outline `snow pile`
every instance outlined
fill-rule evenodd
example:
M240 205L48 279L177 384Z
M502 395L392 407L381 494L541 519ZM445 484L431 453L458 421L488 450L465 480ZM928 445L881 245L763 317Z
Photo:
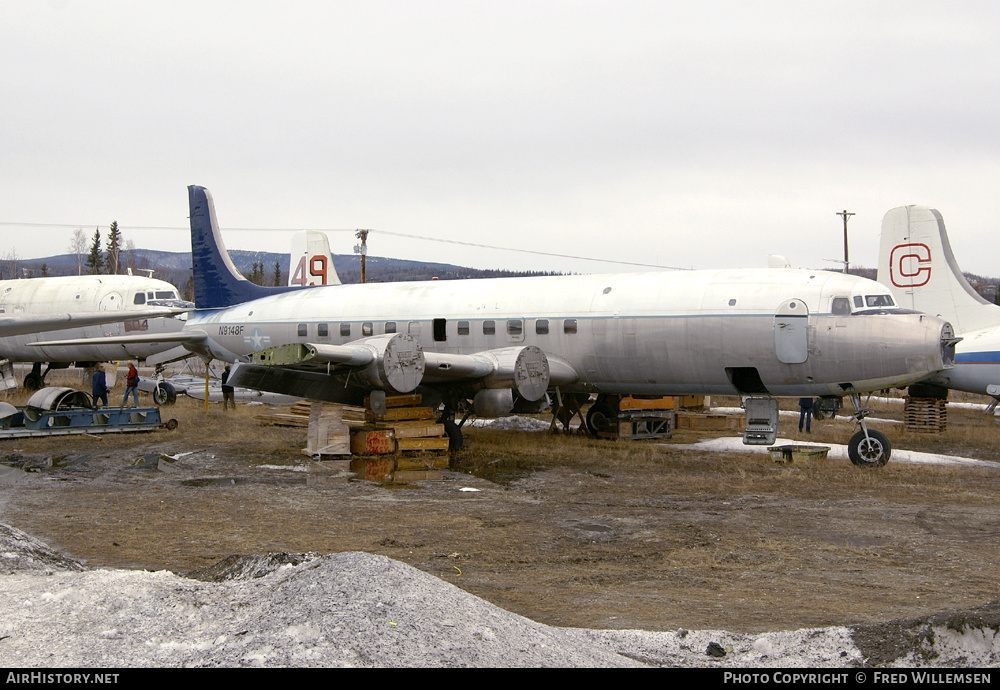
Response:
M842 627L757 634L735 634L722 631L603 631L552 627L512 614L437 578L392 559L360 552L230 557L198 574L213 581L184 578L166 571L83 570L77 563L55 556L43 544L11 528L0 526L0 551L22 554L0 577L0 665L11 667L172 667L188 666L401 667L620 667L624 666L755 667L854 667L867 665L982 666L1000 663L1000 608L995 605L978 612L853 629ZM38 568L48 558L49 568Z

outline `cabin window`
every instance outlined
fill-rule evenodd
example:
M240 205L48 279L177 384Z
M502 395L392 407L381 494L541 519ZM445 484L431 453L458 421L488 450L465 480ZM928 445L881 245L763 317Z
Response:
M446 329L446 319L441 318L437 318L432 321L433 331L433 339L437 342L443 342L447 340Z
M508 320L506 326L508 335L513 336L518 336L522 335L523 331L523 321L519 320Z
M308 332L307 328L307 324L303 323L299 323L297 327L297 335L300 337L306 337Z
M134 297L133 303L136 305L141 305L145 304L145 293L137 293Z
M535 321L535 330L536 334L549 334L549 321L546 319L540 319Z
M362 336L373 336L373 322L366 322L362 324Z
M491 320L487 320L483 322L483 335L494 335L496 331L495 325L495 321Z
M854 307L859 309L864 307L864 300L862 296L856 296L853 298L854 302Z
M418 336L420 335L420 322L409 322L407 327L407 331L409 335Z
M320 323L317 327L317 333L319 337L329 337L329 327L327 323Z
M578 328L577 319L565 319L564 322L564 333L569 334L576 334Z
M340 323L340 335L346 337L351 335L351 323Z
M470 335L470 321L459 321L457 325L457 334L461 336L462 335Z
M831 310L834 315L850 315L850 302L847 298L839 297L832 300Z
M395 333L397 332L397 326L395 322L386 322L384 331L386 334Z

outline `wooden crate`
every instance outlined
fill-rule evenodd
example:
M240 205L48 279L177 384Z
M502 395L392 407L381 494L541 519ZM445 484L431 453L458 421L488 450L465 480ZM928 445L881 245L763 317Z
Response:
M393 430L389 428L374 428L367 426L350 430L350 453L360 455L378 455L396 452L396 441Z
M323 403L312 403L308 425L306 453L311 456L347 455L351 453L349 430L342 420L342 408L338 405Z
M446 437L426 437L424 438L407 438L397 439L396 443L399 451L447 451L449 447L449 439Z
M430 420L434 418L434 412L433 408L426 406L415 406L413 407L397 407L387 409L385 414L380 415L371 410L366 410L365 415L366 422L389 422L415 420Z

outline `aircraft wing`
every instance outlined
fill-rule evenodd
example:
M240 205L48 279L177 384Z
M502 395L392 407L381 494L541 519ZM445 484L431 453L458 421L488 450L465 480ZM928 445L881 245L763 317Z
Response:
M122 311L109 311L65 313L38 315L16 315L0 317L0 337L6 337L38 333L87 326L121 322L142 319L174 316L190 310L185 308L164 307L153 309Z

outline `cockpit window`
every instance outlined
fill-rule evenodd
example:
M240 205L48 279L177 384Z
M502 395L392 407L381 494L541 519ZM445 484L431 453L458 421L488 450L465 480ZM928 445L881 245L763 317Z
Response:
M141 305L145 304L146 299L144 293L136 293L134 297L134 305Z
M157 291L155 294L155 299L160 300L165 300L177 299L177 294L173 291Z
M848 298L844 297L837 297L832 300L831 310L834 315L849 315L851 310L850 307L850 302Z
M864 307L864 298L859 295L853 297L854 303L854 307L860 309Z
M886 293L881 295L869 295L865 296L865 303L868 308L889 307L895 306L892 297Z

